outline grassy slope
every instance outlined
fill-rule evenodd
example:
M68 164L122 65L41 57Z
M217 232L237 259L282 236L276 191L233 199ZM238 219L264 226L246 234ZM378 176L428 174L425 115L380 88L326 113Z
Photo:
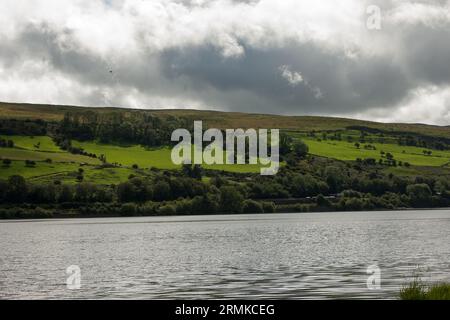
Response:
M14 135L10 136L0 135L0 138L13 140L16 147L29 150L45 152L63 152L53 141L50 137L46 136L20 136Z
M73 154L60 150L49 137L43 136L30 137L26 136L2 136L5 138L14 140L15 148L0 148L0 159L11 159L13 163L9 166L0 165L0 178L4 179L15 174L19 174L32 181L48 182L54 180L63 180L70 183L75 183L81 163L87 164L83 166L84 174L84 181L106 184L118 183L127 180L130 174L141 175L147 175L151 173L141 170L135 170L129 167L136 163L141 168L176 169L180 167L173 164L170 157L171 152L170 148L147 149L141 146L121 146L105 144L101 144L94 142L81 142L73 141L74 145L82 147L86 150L98 154L106 154L109 162L116 162L126 166L121 168L105 168L101 169L97 167L101 162L97 159ZM231 166L223 165L204 166L210 169L237 172L259 172L259 165L235 165ZM25 160L36 160L36 165L32 167L25 166ZM51 163L44 162L47 159L52 159ZM40 141L40 148L36 147Z
M74 155L60 150L49 137L9 136L15 143L15 148L0 148L0 157L15 160L10 168L0 167L0 179L13 174L21 174L31 179L44 181L59 178L70 181L76 182L76 172L80 163L87 163L92 166L85 166L85 180L101 183L116 183L127 179L130 174L142 174L142 171L125 168L135 164L142 168L174 169L178 168L170 161L170 148L149 149L139 146L120 146L99 144L94 142L73 142L86 150L98 154L106 154L108 162L117 162L127 167L122 168L97 169L93 166L99 164L99 160L79 155ZM290 130L293 137L298 137L302 131L313 130L339 130L351 125L359 125L388 130L395 130L440 136L450 137L450 127L444 127L409 124L388 124L339 118L315 117L287 117L283 116L188 110L149 110L143 111L164 116L174 115L187 117L193 120L203 119L210 127L226 128L249 127L259 128L263 127ZM410 168L399 167L386 169L400 174L411 175L421 172L423 167L432 170L443 170L449 167L439 168L450 162L450 151L442 152L434 150L432 156L424 156L421 148L402 146L397 145L394 139L386 135L385 139L386 143L370 143L376 146L377 150L357 149L354 144L344 141L319 141L315 139L302 137L308 143L311 154L343 160L352 160L371 157L379 160L381 150L392 153L396 160L408 162L415 166ZM61 120L64 113L75 109L84 110L89 109L81 107L14 104L0 103L0 118L20 118L54 120ZM240 165L213 165L206 168L239 172L259 172L259 165L244 166ZM27 168L22 160L32 160L39 161L36 168ZM113 110L124 110L124 112L139 112L130 109L94 108L101 113ZM47 158L54 160L50 164L43 162ZM352 135L352 131L346 130L347 134ZM355 131L355 138L359 135Z
M167 147L154 149L148 149L138 145L126 146L119 146L107 144L102 144L94 142L86 142L72 141L73 145L76 146L81 147L88 152L94 153L98 155L105 154L108 162L113 163L117 162L118 163L127 166L131 166L135 164L142 168L147 168L154 167L160 169L177 169L181 167L172 163L171 158L171 149ZM224 170L232 172L259 172L261 166L255 165L203 165L203 168L215 170Z
M55 174L55 173L68 172L74 172L79 168L79 164L73 163L52 163L38 162L35 167L26 167L24 161L12 161L12 164L9 166L0 165L0 178L6 178L11 175L18 174L23 176L26 178L35 178L42 177Z
M184 116L192 120L203 120L208 127L225 128L268 128L291 129L304 131L317 130L335 130L344 129L348 126L357 125L370 127L390 131L401 131L450 138L450 127L435 126L420 124L380 123L350 119L328 117L306 116L287 116L243 113L233 112L203 111L182 109L184 110L136 110L113 108L90 108L62 106L19 104L0 103L0 117L13 118L41 119L48 120L59 120L63 118L64 113L75 109L80 110L95 110L99 112L107 112L113 110L121 110L125 112L145 112L162 116Z
M44 152L29 150L14 148L0 148L0 158L7 158L13 160L24 160L45 161L46 159L50 159L54 162L75 162L79 163L100 164L100 161L97 159L91 158L84 156L71 154L67 152Z
M96 167L88 166L83 166L84 173L84 177L83 181L87 182L91 182L97 184L105 184L103 185L116 184L128 180L128 177L132 174L136 176L150 176L150 173L143 174L141 171L135 170L128 168L105 168L101 169ZM48 175L36 176L30 179L30 181L43 183L44 182L50 182L56 180L60 180L70 184L74 184L78 182L77 177L77 173L78 165L75 171L63 171Z
M375 146L377 150L367 150L362 147L358 148L354 147L354 143L350 143L345 141L319 141L311 139L304 139L308 146L311 154L342 160L349 160L353 161L359 158L370 158L381 159L380 151L388 152L394 155L394 159L399 161L408 162L412 165L421 166L440 166L447 165L450 161L450 151L442 151L432 150L432 156L426 156L422 154L423 148L412 147L408 146L402 146L394 144L388 144L372 143L371 145Z

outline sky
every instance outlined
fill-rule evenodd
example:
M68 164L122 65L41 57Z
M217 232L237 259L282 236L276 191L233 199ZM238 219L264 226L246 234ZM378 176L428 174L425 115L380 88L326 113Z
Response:
M405 1L399 0L239 0L0 0L0 101L54 104L140 108L188 108L293 115L320 115L346 117L391 122L417 122L450 126L450 0Z

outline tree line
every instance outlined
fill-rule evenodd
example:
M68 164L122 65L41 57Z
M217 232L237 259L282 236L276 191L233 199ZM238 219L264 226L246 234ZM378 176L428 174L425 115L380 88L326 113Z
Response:
M450 206L450 184L447 179L436 177L403 177L379 172L371 166L364 168L359 165L310 156L300 158L298 156L295 165L288 164L280 169L278 174L270 177L253 174L240 174L216 173L207 181L202 180L202 168L186 165L178 171L154 171L152 177L138 177L131 175L128 180L115 185L99 185L87 182L68 184L57 181L49 183L32 183L17 175L10 177L6 180L0 180L0 217L15 217L28 216L33 217L40 214L44 216L61 212L73 212L83 214L109 214L130 215L183 214L248 213L298 211L368 210L381 209L439 207ZM286 204L284 200L294 200L291 204Z

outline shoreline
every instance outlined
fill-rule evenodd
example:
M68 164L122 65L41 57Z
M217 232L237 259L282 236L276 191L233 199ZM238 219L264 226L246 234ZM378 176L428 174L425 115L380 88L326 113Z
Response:
M92 214L60 214L44 218L22 218L4 219L0 219L0 223L4 221L6 222L11 221L43 220L68 219L78 219L111 218L127 218L150 217L175 217L198 216L214 216L223 215L227 216L242 215L253 215L286 214L301 214L308 213L312 214L319 213L353 213L364 212L368 213L373 212L396 212L401 211L405 212L410 211L442 211L446 210L450 211L450 207L440 207L438 208L408 208L386 209L365 210L355 211L314 211L306 212L288 211L284 212L262 213L224 213L202 214L182 214L164 215L160 214L150 215L143 215L125 216L118 214L100 214L96 215Z

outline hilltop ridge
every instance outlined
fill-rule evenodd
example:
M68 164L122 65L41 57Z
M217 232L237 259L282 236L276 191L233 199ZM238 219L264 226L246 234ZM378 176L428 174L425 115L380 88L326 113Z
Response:
M338 117L314 116L298 116L236 112L188 109L136 109L112 107L93 107L62 105L34 104L20 103L12 103L0 102L0 118L33 119L40 119L48 121L58 121L62 119L65 113L70 112L94 111L102 113L115 112L123 112L127 113L136 112L148 113L165 117L170 116L184 117L192 120L203 120L209 127L224 128L273 128L311 131L312 130L343 130L353 126L359 126L371 128L389 132L402 132L450 138L450 126L441 126L424 124L394 123L386 123Z

